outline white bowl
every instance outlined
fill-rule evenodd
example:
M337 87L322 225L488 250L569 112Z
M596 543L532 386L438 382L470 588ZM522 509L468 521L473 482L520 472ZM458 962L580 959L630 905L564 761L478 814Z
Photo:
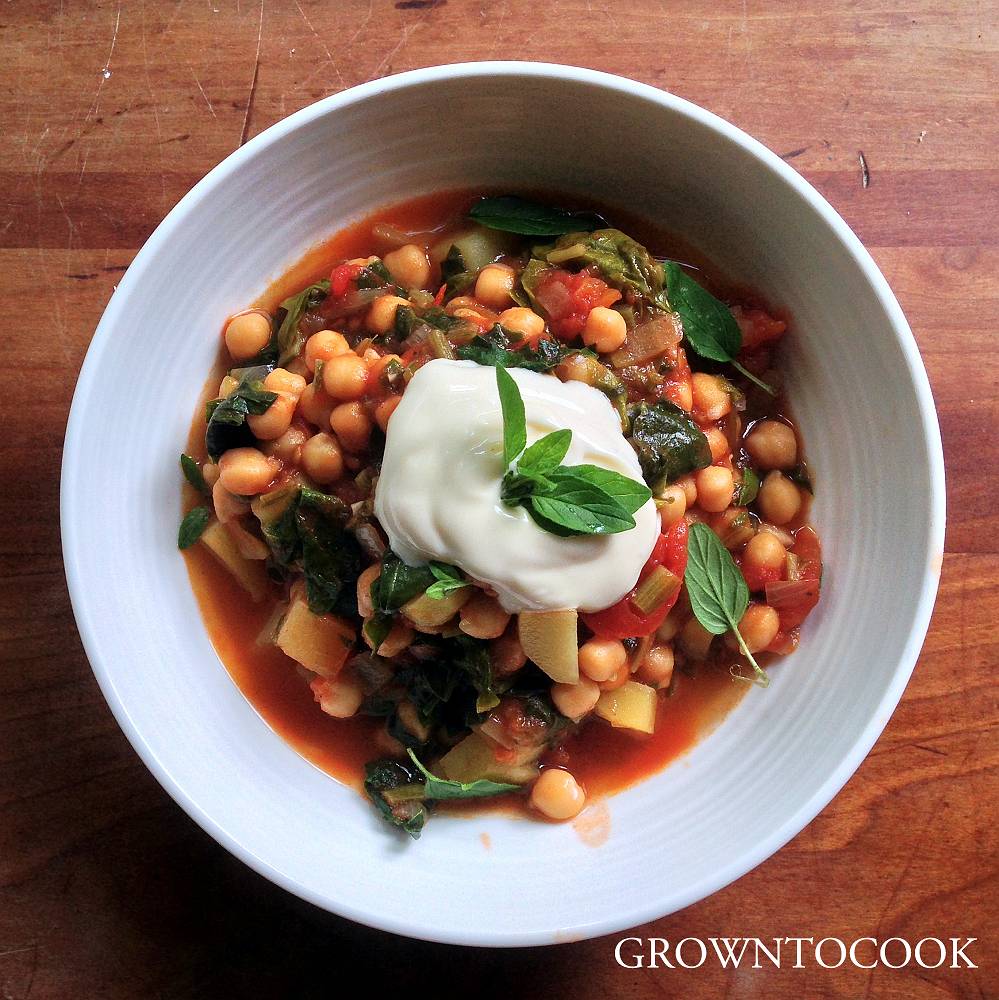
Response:
M675 96L620 78L575 68L527 63L479 63L421 70L370 83L314 104L272 127L224 160L179 203L138 254L109 303L82 368L69 422L62 478L62 525L67 575L80 633L103 692L129 740L163 786L204 829L258 872L321 907L373 926L432 940L479 945L542 945L617 931L682 908L746 873L800 831L847 781L885 726L911 673L928 623L943 552L944 492L941 444L928 382L906 320L872 258L825 200L777 156L725 121ZM400 842L360 797L307 763L269 729L233 684L209 642L175 541L181 502L177 460L226 315L248 302L314 243L378 207L422 192L465 186L533 187L585 193L635 209L687 237L733 277L756 288L795 317L787 353L791 395L819 483L814 513L827 558L823 600L805 628L801 650L774 670L770 690L752 690L717 730L666 771L609 799L610 834L603 846L587 846L572 825L545 825L501 815L434 819L419 842Z

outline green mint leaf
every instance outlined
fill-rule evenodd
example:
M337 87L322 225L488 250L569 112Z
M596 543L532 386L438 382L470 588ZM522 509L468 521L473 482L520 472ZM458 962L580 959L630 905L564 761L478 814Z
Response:
M701 357L721 362L731 362L738 355L742 342L741 333L737 323L729 308L683 271L679 264L668 260L664 266L669 301L673 308L680 316L688 345Z
M657 485L661 482L672 482L686 474L711 465L711 453L707 438L684 410L669 401L661 401L651 405L643 403L631 409L631 434L629 439L637 454L647 483Z
M595 229L603 224L603 220L592 212L569 212L513 196L484 197L473 206L469 213L470 217L481 225L497 230L525 235L550 236Z
M503 367L495 367L497 385L503 416L503 446L504 466L509 467L526 447L526 415L522 397L515 381Z
M738 623L748 607L749 597L748 587L741 572L717 535L704 524L696 523L690 526L688 538L688 560L684 578L692 610L699 623L710 633L720 636L731 628L742 651L754 669L756 680L761 686L768 686L769 679L747 648L738 629Z
M517 462L517 472L523 476L543 476L558 468L568 451L572 437L572 430L562 429L551 433L537 440L525 450Z
M537 514L547 522L555 524L573 534L612 534L635 528L635 520L625 507L616 499L585 480L567 476L560 482L556 482L556 492L545 495L531 495L529 511Z
M200 467L194 458L186 454L180 455L180 464L185 478L190 485L196 490L206 496L211 494L211 490L205 481Z
M407 750L412 761L425 779L425 799L430 800L451 800L493 796L519 790L519 785L493 782L488 780L480 780L468 783L464 783L442 779L435 776L424 767L418 759L412 749Z
M611 470L588 464L562 467L550 475L557 492L576 481L582 481L596 487L619 503L629 514L633 514L648 502L652 495L647 486Z
M209 509L203 506L194 508L186 514L180 525L178 535L178 548L183 550L188 548L198 541L208 524L211 516Z
M429 562L429 568L435 580L426 590L426 595L431 598L437 600L444 598L448 594L469 586L468 582L463 579L459 571L451 565L438 562Z

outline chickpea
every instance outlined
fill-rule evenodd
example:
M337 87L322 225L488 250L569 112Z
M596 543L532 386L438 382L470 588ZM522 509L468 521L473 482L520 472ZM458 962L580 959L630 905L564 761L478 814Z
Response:
M562 821L574 818L582 809L585 804L586 798L584 790L569 772L559 768L549 767L544 769L531 789L530 802L533 807L550 819Z
M374 610L371 594L371 587L381 574L381 563L375 563L364 570L359 576L356 584L358 611L361 617L366 619L373 616Z
M324 389L335 400L346 401L359 399L366 393L368 377L368 367L364 360L352 353L334 357L324 364L322 373Z
M719 512L727 508L733 499L734 481L731 470L723 466L710 466L698 471L695 476L698 504L706 511L714 513Z
M311 685L315 698L323 712L335 718L350 718L356 714L364 700L364 693L358 678L342 674L334 679L317 678Z
M393 295L384 295L374 300L369 308L366 319L367 330L376 335L384 335L388 333L394 328L396 311L399 306L410 306L409 300Z
M683 491L685 495L687 508L691 507L697 502L697 488L695 478L691 473L678 479L675 485L679 486Z
M386 433L389 421L392 415L403 398L400 396L390 396L381 402L375 410L375 421L384 434Z
M499 322L506 329L512 332L520 334L528 344L533 345L543 335L545 328L545 320L531 309L524 307L512 307L499 314Z
M330 415L330 425L340 443L350 452L359 453L367 448L372 428L372 422L364 408L358 401L341 403L333 409Z
M259 494L267 489L279 469L279 463L251 447L242 447L228 450L219 459L219 482L228 492L242 496L247 496Z
M292 397L297 401L307 384L304 377L282 368L276 368L263 379L263 385L267 390Z
M380 656L391 658L398 655L411 645L415 634L413 627L407 622L398 618L393 624L389 632L378 647L377 651Z
M709 654L714 635L703 628L696 618L692 617L683 627L678 634L676 641L683 653L694 660L704 660Z
M252 414L247 417L247 423L254 437L262 441L272 441L284 435L289 429L296 410L296 399L284 394L280 394L262 414Z
M658 499L658 505L662 531L666 531L681 520L686 512L687 504L686 494L681 486L674 484L662 491Z
M271 339L272 327L270 318L263 313L254 311L241 314L230 320L225 329L224 337L227 348L232 358L237 361L244 361L253 358L265 348Z
M351 349L345 337L340 333L330 330L322 330L309 337L305 345L305 360L308 371L314 372L317 360L325 362L338 355L351 353Z
M330 434L321 432L312 436L303 447L301 457L303 469L310 478L321 485L336 481L343 475L344 465L341 449L335 438Z
M742 555L742 564L747 569L757 571L770 571L781 569L785 564L787 552L786 548L778 538L768 532L762 532L757 534L747 543Z
M666 617L656 632L656 639L661 644L671 642L677 635L680 631L684 622L685 614L681 613L678 609L673 609Z
M576 684L558 683L552 685L551 692L552 701L559 712L566 717L574 721L578 721L593 710L600 696L601 692L596 683L582 676Z
M768 521L777 525L783 525L792 521L798 514L802 504L801 494L797 486L790 480L775 470L768 473L760 487L756 503L762 516Z
M502 607L496 599L481 591L479 591L459 609L459 629L466 634L476 638L487 639L495 639L504 633L511 617Z
M396 354L387 354L382 356L376 356L369 366L369 381L372 385L382 380L383 373L388 366L393 364L397 364L402 368L401 358Z
M304 419L315 426L322 427L328 426L334 402L326 391L321 380L318 384L315 380L306 387L299 399L298 409Z
M739 631L747 648L752 653L760 652L772 643L780 628L779 614L775 609L765 604L750 603L739 623ZM734 634L730 633L726 638L726 642L729 647L735 649L739 648Z
M639 667L636 673L636 679L655 688L660 689L667 687L670 683L674 667L674 653L672 647L668 645L655 645L649 651L645 659Z
M580 647L578 656L579 670L590 679L597 682L606 682L616 675L622 665L627 665L627 653L622 641L615 639L592 638Z
M227 398L239 385L238 381L228 374L223 377L220 383L219 389L217 394L219 398Z
M509 629L490 644L489 651L490 659L494 675L499 678L510 676L525 665L527 658L522 647L516 628Z
M757 466L763 469L790 469L797 463L797 443L793 429L787 425L775 420L764 420L755 425L745 440L745 448Z
M226 524L239 518L246 514L248 509L248 504L243 498L232 493L225 488L219 477L212 488L212 501L215 514L221 524Z
M703 432L707 440L712 458L713 463L719 462L726 458L730 453L729 443L725 434L718 427L711 427Z
M260 447L264 454L278 459L287 465L298 465L300 461L302 448L305 444L309 435L301 425L294 425L275 439L267 441Z
M416 244L408 244L386 254L383 259L383 263L398 284L408 289L417 289L425 287L429 281L431 272L428 258L424 249Z
M516 274L513 268L503 264L490 264L480 271L474 286L474 296L476 300L489 308L499 310L505 308L512 300L512 292L515 284Z
M623 316L615 310L601 306L592 308L586 319L582 335L584 343L602 354L612 353L622 346L627 336L627 325Z
M213 487L219 478L219 469L217 464L212 462L206 462L201 469L203 479L209 488Z
M673 401L682 409L688 412L692 411L693 407L692 383L689 378L675 386L672 396Z
M702 423L718 421L731 412L732 406L731 395L724 380L717 376L699 372L692 375L692 408L695 419Z

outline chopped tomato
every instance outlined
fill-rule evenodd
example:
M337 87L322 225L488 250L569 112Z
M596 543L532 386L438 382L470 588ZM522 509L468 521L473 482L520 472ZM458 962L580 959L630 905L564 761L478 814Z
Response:
M757 308L747 309L736 306L731 310L740 328L742 335L742 351L752 351L764 345L779 340L784 334L786 330L786 322L772 316L764 310Z
M817 534L811 527L805 526L797 531L794 544L790 551L798 557L798 580L794 583L780 584L785 593L774 603L780 619L780 633L787 635L801 625L818 602L822 572L821 549Z
M620 291L610 287L605 281L585 270L576 274L560 269L552 269L542 278L535 293L537 301L548 315L550 328L561 340L570 341L579 336L592 309L598 306L609 307L622 298Z
M338 266L332 271L330 280L331 284L331 295L336 298L342 298L350 289L351 283L355 281L364 269L364 265L356 263L345 263Z
M750 592L759 592L764 590L767 584L776 582L781 579L783 572L782 567L746 567L739 559L739 566Z
M681 580L686 569L688 528L685 521L681 520L660 537L640 575L638 584L616 604L602 611L582 614L582 621L599 637L620 639L647 636L657 630L676 601L679 592L654 611L644 616L635 611L631 601L640 585L657 566L662 565Z
M440 306L443 304L446 293L447 287L446 283L440 286L434 298L434 305Z

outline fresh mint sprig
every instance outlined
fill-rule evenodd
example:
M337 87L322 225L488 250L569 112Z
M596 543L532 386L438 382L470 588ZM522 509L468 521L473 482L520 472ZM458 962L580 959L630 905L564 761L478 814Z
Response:
M652 493L646 486L610 470L591 465L561 466L571 444L572 432L566 429L552 432L527 447L526 415L523 400L515 380L504 368L496 366L496 377L504 424L503 433L505 473L501 485L501 500L509 506L523 506L540 527L554 534L565 536L618 533L635 527L634 513L650 499Z

